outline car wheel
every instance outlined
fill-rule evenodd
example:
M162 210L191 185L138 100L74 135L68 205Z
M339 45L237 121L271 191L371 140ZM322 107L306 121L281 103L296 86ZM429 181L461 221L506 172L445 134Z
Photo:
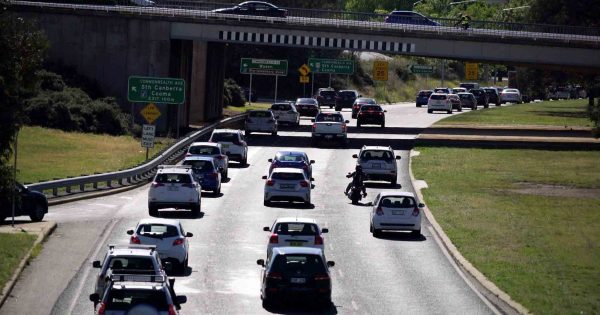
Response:
M385 128L385 123L384 121L381 125L381 128Z
M471 108L471 110L477 110L477 105L473 105Z
M34 222L37 222L42 221L45 213L43 205L39 203L37 203L33 211L30 215L30 219Z
M228 169L227 171L225 171L224 175L223 173L223 178L226 179L228 179Z
M395 178L393 178L390 182L393 188L394 187L397 185L397 179Z
M341 111L341 107L335 107L335 111Z
M361 122L359 121L357 121L357 127L360 128L361 126Z
M245 137L249 137L251 135L251 131L246 130L245 133Z
M271 206L271 202L268 200L264 200L263 205L266 206Z
M489 103L488 105L484 105L484 108L489 108Z
M149 215L152 216L157 216L159 215L158 210L159 209L155 206L151 205L148 206L149 210Z
M247 157L244 157L240 162L240 163L242 166L246 166L247 164Z
M448 110L447 112L448 114L452 114L452 110Z
M220 185L217 189L213 190L213 194L216 196L220 195L221 190L221 186Z
M373 226L374 225L370 224L370 233L373 233L374 229L373 230Z
M191 209L192 213L192 214L194 217L198 217L199 216L201 211L200 210L200 204L196 204L198 205L193 205Z
M458 112L462 112L462 106L460 107L458 107Z
M415 106L420 108L422 105L418 104Z
M411 234L414 236L419 236L421 235L421 231L420 229L418 230L411 231Z
M374 233L372 233L374 237L380 237L381 235L381 230L379 229L375 229L374 227L373 232Z
M433 111L431 110L427 110L427 112L431 114Z

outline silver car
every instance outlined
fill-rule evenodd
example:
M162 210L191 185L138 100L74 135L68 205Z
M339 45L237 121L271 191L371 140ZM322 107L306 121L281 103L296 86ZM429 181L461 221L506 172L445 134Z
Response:
M249 136L253 132L262 132L271 133L271 135L275 136L277 135L278 123L276 118L270 110L252 110L247 112L247 117L245 123L245 136Z
M307 205L311 205L311 193L312 185L309 178L307 178L304 170L296 168L275 168L270 174L269 176L262 176L265 180L264 193L264 206L270 206L272 201L297 201L305 203Z
M361 166L363 171L367 176L367 180L381 180L390 181L392 186L396 186L397 180L397 168L396 161L402 158L399 156L395 156L392 147L376 146L363 146L358 155L354 153L353 157L358 159L357 164Z
M273 114L276 118L278 123L280 124L284 123L293 125L298 126L300 123L300 116L293 103L285 103L273 103L270 109Z

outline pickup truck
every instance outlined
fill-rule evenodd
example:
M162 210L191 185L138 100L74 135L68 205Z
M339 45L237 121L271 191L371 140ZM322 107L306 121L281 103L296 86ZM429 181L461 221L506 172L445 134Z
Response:
M347 134L347 125L349 121L344 119L341 113L337 112L332 113L328 112L326 113L319 113L315 118L311 120L313 122L312 129L312 134L311 141L313 145L317 144L319 140L336 140L345 145L348 143Z

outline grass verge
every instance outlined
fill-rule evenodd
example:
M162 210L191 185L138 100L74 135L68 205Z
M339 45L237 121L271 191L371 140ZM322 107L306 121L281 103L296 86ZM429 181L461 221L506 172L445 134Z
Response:
M8 280L9 281L20 262L29 249L33 246L37 236L25 233L0 233L0 257L2 257L0 260L0 290L4 287Z
M534 313L545 314L592 314L600 312L600 194L600 152L523 150L475 149L416 147L422 153L413 159L412 168L416 178L425 180L430 188L422 190L427 203L444 230L463 255L476 267L503 290Z
M521 104L513 106L508 106L497 108L493 106L489 109L471 111L458 115L451 116L436 123L436 125L450 125L457 124L480 125L532 125L555 126L565 126L592 127L592 123L586 111L587 100L582 99L578 100L546 101L545 102Z
M68 132L38 127L23 127L19 134L18 181L32 183L55 178L63 178L67 176L78 176L82 174L92 174L96 172L104 172L127 168L135 165L145 160L145 148L141 147L139 139L128 136L115 136ZM155 147L150 150L150 156L156 153L173 141L169 139L157 139Z

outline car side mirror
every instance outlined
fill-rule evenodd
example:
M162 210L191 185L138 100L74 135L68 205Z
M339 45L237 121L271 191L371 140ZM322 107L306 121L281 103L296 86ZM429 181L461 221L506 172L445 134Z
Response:
M310 181L314 181L316 180L312 177L311 176Z
M352 157L354 158L358 158L358 155L357 154L353 154Z
M424 208L425 206L425 204L421 203L419 203L418 206L418 208Z
M328 228L324 228L320 231L323 233L328 233Z
M329 267L333 267L335 266L335 262L333 261L327 261L327 266Z
M181 295L183 296L176 296L177 303L179 304L183 304L187 303L187 296Z
M268 226L264 226L266 227L263 227L263 231L268 231L266 232L270 231L270 228Z
M127 235L133 235L134 234L134 230L133 229L129 229L126 231Z
M95 303L96 305L99 301L99 295L98 293L94 293L89 295L89 300Z
M386 110L382 111L385 113L388 111Z
M361 97L363 96L359 94L358 98L359 97Z
M267 179L267 176L262 176L262 179L265 180Z
M259 259L255 262L257 262L257 264L264 267L265 263L264 259Z
M95 260L97 261L93 261L92 264L93 268L101 268L101 264L99 260Z
M349 123L349 120L346 120L343 122L348 123Z
M272 164L273 160L274 159L269 158L268 161L269 162L271 162Z
M190 232L188 232L184 235L187 237L193 237L193 234Z
M316 162L314 160L310 160L309 162L310 164L314 164Z
M396 159L399 160L401 159L401 156L396 156Z
M163 266L165 271L170 272L173 270L173 266L172 263L167 261L168 262L163 262Z

